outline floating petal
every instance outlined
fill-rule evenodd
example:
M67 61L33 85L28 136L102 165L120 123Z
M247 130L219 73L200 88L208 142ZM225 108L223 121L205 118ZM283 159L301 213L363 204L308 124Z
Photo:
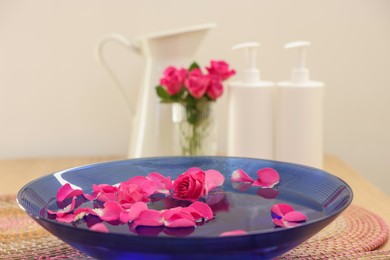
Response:
M187 227L195 227L196 225L196 223L194 219L191 215L181 212L173 212L173 214L170 214L169 218L165 218L164 216L164 224L165 226L170 228Z
M57 216L58 217L62 217L73 211L75 207L76 203L76 197L73 197L72 200L72 202L64 208L57 211L47 210L49 214L52 214Z
M273 218L277 218L280 219L286 214L290 212L294 211L294 209L291 205L283 203L279 203L281 204L276 204L271 207L271 213Z
M100 218L104 221L115 221L120 219L120 215L122 211L122 208L118 202L114 201L109 201L104 203L104 207L101 214L98 214Z
M163 219L161 212L155 210L149 209L142 211L138 217L134 221L134 228L136 228L138 226L151 226L149 227L157 226L161 226L164 224Z
M231 179L232 182L238 182L253 183L254 181L245 171L241 169L236 169L238 170L233 171Z
M132 205L128 212L124 213L123 211L121 214L121 221L125 223L128 222L130 222L136 219L141 213L143 211L148 209L147 204L143 202L136 202L136 203ZM122 214L124 214L127 216L122 218Z
M224 182L225 178L219 171L213 170L206 170L205 173L205 184L207 188L207 192L209 192L217 187L222 186Z
M69 183L67 183L61 187L58 191L56 197L57 201L60 202L64 201L65 199L79 196L83 194L83 191L79 189L73 189Z
M271 168L263 168L257 172L258 176L258 180L257 180L252 184L255 186L260 186L266 188L271 188L280 182L280 177L277 171Z
M285 221L292 222L303 222L307 220L307 219L306 215L301 212L297 211L291 211L293 212L288 212L288 213L284 215L282 219Z
M166 177L161 174L157 172L153 172L149 174L148 173L147 179L148 179L156 183L158 188L158 191L164 193L172 189L172 181L170 177Z
M201 214L206 220L210 220L213 219L213 212L209 205L208 205L205 203L198 201L194 202L189 206L189 207L193 208Z

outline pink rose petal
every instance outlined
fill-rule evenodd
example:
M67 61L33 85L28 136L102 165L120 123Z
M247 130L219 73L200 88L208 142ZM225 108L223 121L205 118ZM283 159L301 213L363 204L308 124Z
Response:
M213 212L211 208L207 204L202 202L196 201L197 202L193 202L189 207L193 208L201 214L206 220L206 221L209 220L213 219Z
M285 223L280 219L276 218L273 218L272 220L275 225L281 227L285 227Z
M117 187L111 185L105 184L101 184L97 185L93 184L93 194L84 194L84 197L89 200L94 200L96 199L103 202L110 201L115 201L116 199L116 197Z
M175 212L172 214L170 214L169 218L165 218L164 216L164 225L167 227L173 228L184 227L195 227L196 225L196 223L194 219L191 215L181 212Z
M76 197L74 197L73 196L72 201L69 205L62 209L60 209L57 211L47 210L49 214L52 214L58 216L56 217L61 217L66 215L74 210L76 203Z
M98 223L90 227L90 230L104 233L109 233L109 231L107 227L102 223Z
M307 219L306 215L298 211L293 211L285 214L282 218L284 221L293 222L303 222L307 220Z
M190 207L186 207L181 209L181 212L189 215L193 217L192 218L196 221L202 221L204 217L203 218L203 214L202 214L195 209L196 208Z
M273 218L281 218L286 214L290 212L294 211L294 209L291 205L283 203L279 203L281 204L276 204L271 207L271 211Z
M142 211L138 217L134 221L134 228L136 228L138 226L152 226L150 227L157 226L161 226L164 224L162 214L158 211L150 209L148 209L143 211Z
M158 191L162 193L165 193L170 192L168 191L172 189L172 181L170 177L166 177L161 174L157 172L153 172L149 174L148 173L147 179L148 179L156 183L158 188Z
M69 183L67 183L64 185L58 190L56 198L58 202L63 202L65 199L79 196L83 194L83 191L78 189L77 190L73 189Z
M246 235L248 232L244 230L233 230L231 231L223 232L219 235L223 237L224 236L233 236Z
M101 214L98 216L104 221L115 221L120 219L120 215L122 211L122 208L118 202L114 201L109 201L104 203L104 207Z
M273 223L277 226L281 227L285 227L290 228L295 227L300 225L300 223L296 222L292 222L286 221L279 219L275 218L274 220L273 218Z
M252 184L255 186L260 186L266 188L271 188L280 182L280 177L277 171L271 168L265 168L263 169L262 169L257 172L258 176L258 180L257 180Z
M74 221L75 221L76 215L72 214L68 214L61 216L57 216L56 219L58 222L66 223L70 223Z
M92 212L93 215L97 215L93 212L93 210L89 208L78 208L80 209L76 209L73 214L68 214L60 216L57 215L56 220L60 222L67 223L69 223L77 221L81 219L88 214Z
M231 179L232 182L240 182L249 183L253 183L254 181L245 171L241 169L236 169L238 170L233 171Z
M128 211L122 211L120 214L120 218L121 222L125 223L130 222L136 219L141 213L143 211L148 209L147 204L143 202L136 202L136 203L132 205Z
M208 193L209 192L215 188L223 185L225 178L219 171L213 170L206 170L205 173L205 184L207 188Z

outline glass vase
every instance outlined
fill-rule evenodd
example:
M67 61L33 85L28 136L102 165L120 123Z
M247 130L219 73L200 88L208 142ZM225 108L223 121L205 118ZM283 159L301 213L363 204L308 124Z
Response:
M212 155L216 155L217 147L217 133L214 106L214 102L210 101L206 101L202 102L198 102L194 104L188 104L174 103L172 107L173 111L172 112L174 127L174 145L173 150L176 155L191 156Z

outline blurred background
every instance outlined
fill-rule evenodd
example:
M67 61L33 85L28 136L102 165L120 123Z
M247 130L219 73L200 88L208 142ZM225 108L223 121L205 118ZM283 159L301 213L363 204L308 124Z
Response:
M258 63L264 80L277 81L288 80L295 55L283 49L285 43L297 40L312 41L307 60L312 79L325 82L326 86L324 113L324 153L338 156L390 195L390 101L390 0L339 0L317 1L307 0L285 1L242 0L154 1L124 1L77 0L60 1L46 0L28 1L0 0L0 159L72 156L107 155L127 155L131 128L130 121L119 100L111 80L94 58L94 46L103 35L113 32L121 33L130 40L147 33L212 22L219 24L205 38L196 55L199 64L206 65L210 59L225 59L238 70L244 65L243 54L231 51L231 46L244 41L257 41L261 43L258 56ZM110 43L105 50L106 56L130 96L140 87L145 60L141 56ZM222 97L218 104L219 119L222 126L226 123L227 99ZM219 154L226 150L226 132L220 131Z

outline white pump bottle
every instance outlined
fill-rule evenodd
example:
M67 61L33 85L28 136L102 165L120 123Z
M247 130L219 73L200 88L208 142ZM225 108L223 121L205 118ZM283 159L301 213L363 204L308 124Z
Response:
M300 42L292 42L285 45L285 49L296 49L298 52L298 59L291 73L291 81L278 82L276 89L275 122L275 160L284 161L308 165L319 168L323 168L323 107L324 83L310 80L309 71L305 65L306 47L310 46L310 42L298 41Z
M245 49L246 59L245 67L242 71L242 81L233 82L229 84L229 109L228 132L228 155L268 159L273 159L273 95L274 83L267 81L261 81L260 76L260 72L256 67L256 51L260 44L256 42L246 42L233 47L233 50Z

